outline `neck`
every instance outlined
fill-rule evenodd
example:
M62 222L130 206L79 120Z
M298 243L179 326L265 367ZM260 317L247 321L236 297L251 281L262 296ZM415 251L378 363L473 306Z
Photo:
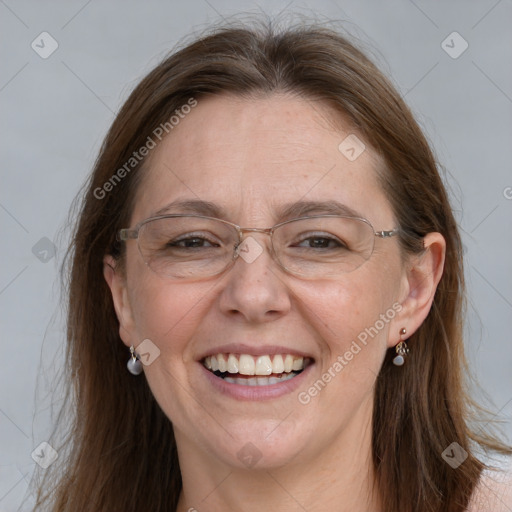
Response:
M176 512L212 512L220 510L241 510L248 512L267 510L293 512L335 510L339 512L381 512L378 497L372 490L374 485L374 476L371 449L371 407L362 407L346 428L335 436L333 441L313 457L303 458L300 453L291 461L280 468L242 469L229 466L207 456L190 442L182 432L176 432L183 483L183 488Z

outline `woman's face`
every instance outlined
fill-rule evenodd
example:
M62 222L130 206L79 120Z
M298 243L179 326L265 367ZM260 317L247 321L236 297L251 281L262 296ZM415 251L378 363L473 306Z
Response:
M265 233L249 233L256 245L248 245L249 250L264 249L254 260L240 258L223 274L193 282L181 282L161 277L145 265L134 240L127 241L126 281L117 278L123 291L115 298L123 342L136 347L147 338L158 348L161 354L143 369L154 396L174 426L180 452L195 450L204 457L237 467L251 466L257 459L258 467L277 467L291 461L303 463L326 452L347 435L359 436L368 431L372 409L373 389L386 349L399 341L399 306L405 287L405 275L396 238L376 239L372 257L356 270L327 279L303 279L286 273L274 262L268 250L270 239ZM200 100L153 152L148 170L139 188L130 228L177 200L199 200L217 204L225 213L225 219L244 227L268 228L283 220L275 214L282 206L301 201L337 201L362 214L378 231L396 228L392 210L377 181L375 169L382 163L368 147L354 160L351 150L340 151L339 145L352 131L335 129L326 120L327 107L320 103L282 95L275 95L262 99L243 99L225 95ZM242 377L233 374L234 382L225 381L205 367L205 356L233 354L240 367L250 374L252 362L280 364L278 355L309 358L312 364L294 377L272 385L266 378L254 381L255 386L240 384ZM171 208L168 213L191 213ZM326 213L319 209L308 215Z

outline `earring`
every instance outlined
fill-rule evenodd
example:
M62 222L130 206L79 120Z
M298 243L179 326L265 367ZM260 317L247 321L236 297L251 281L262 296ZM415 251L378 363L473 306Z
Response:
M407 346L406 342L400 339L399 343L395 346L396 354L393 360L393 364L397 366L402 366L405 361L405 356L409 353L409 349ZM402 328L400 331L400 336L406 335L406 329Z
M142 374L143 369L141 361L138 359L134 349L133 344L130 348L130 350L131 356L127 363L127 367L128 371L134 375L140 375L141 372Z

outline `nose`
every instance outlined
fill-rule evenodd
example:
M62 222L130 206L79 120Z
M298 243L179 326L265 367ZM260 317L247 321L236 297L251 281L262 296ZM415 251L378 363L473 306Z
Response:
M245 236L237 251L238 256L233 265L228 271L223 280L225 284L220 297L220 306L223 313L230 316L244 318L247 322L260 323L274 320L284 315L289 311L291 306L290 293L287 284L288 278L273 258L271 253L270 238L263 233L251 234Z

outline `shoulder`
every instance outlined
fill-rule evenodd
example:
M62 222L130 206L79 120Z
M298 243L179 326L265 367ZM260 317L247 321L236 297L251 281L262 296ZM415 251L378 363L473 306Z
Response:
M491 510L494 512L510 512L512 509L512 467L508 466L499 470L485 470L482 474L471 500L467 512L487 512Z

